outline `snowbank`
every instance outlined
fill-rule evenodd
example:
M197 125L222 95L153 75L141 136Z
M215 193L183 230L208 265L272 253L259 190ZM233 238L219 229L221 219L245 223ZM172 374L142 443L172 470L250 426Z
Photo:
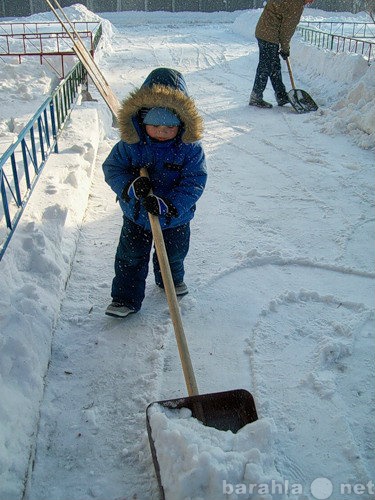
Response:
M91 184L92 171L106 116L100 116L97 109L87 104L74 113L59 143L60 153L52 156L45 171L37 185L13 237L11 245L0 263L0 273L3 292L0 301L1 346L0 353L0 399L1 403L0 452L0 478L2 498L9 500L19 499L37 430L37 418L44 387L44 380L50 357L52 337L66 283L69 277L71 263L74 256Z

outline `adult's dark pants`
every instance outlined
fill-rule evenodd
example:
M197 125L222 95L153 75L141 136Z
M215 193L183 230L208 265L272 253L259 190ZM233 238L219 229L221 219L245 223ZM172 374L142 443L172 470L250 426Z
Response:
M112 297L114 301L123 303L129 307L139 310L145 295L145 288L152 244L152 232L136 224L126 217L123 217L123 224L115 258L115 276L112 283ZM185 224L177 227L163 230L163 236L171 270L172 277L175 284L182 283L184 276L184 260L189 250L190 232L190 223ZM153 266L156 285L163 286L162 278L159 263L154 250L153 257Z
M263 93L266 87L269 78L278 99L286 95L286 90L282 80L281 68L279 52L279 45L274 43L268 42L257 38L259 49L259 62L257 68L253 89L253 91L258 98L263 98Z

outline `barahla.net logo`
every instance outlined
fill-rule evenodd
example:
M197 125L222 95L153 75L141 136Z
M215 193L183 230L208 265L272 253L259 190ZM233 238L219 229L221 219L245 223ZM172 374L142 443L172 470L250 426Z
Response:
M335 493L335 500L341 495L345 496L352 495L354 499L357 496L361 498L367 498L375 495L375 483L371 480L366 483L341 483L334 486L333 482L327 478L321 477L315 479L311 482L309 490L313 498L317 500L328 500ZM242 483L232 484L223 479L222 486L223 494L250 495L302 495L305 491L306 486L286 480L282 482L273 480L267 483Z

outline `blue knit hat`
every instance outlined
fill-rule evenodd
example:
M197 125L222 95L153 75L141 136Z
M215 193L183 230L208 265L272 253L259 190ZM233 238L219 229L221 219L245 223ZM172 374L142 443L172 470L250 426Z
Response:
M157 126L161 125L168 126L179 126L181 123L179 119L172 111L167 108L156 107L150 109L145 116L143 123L146 125L152 125Z

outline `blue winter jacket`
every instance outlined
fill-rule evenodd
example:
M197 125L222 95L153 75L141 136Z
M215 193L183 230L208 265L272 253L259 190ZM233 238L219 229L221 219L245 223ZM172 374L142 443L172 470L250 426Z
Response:
M149 75L140 89L136 90L123 102L118 118L120 131L122 140L115 145L103 165L105 180L116 194L125 216L146 229L150 229L148 213L143 207L140 201L130 196L123 196L134 179L138 177L141 167L146 167L151 181L153 193L174 205L177 211L177 216L159 217L162 229L179 226L193 219L197 201L203 193L207 177L204 152L199 140L203 129L202 120L197 111L194 102L187 94L185 82L180 72L166 68L158 68ZM178 135L174 140L163 142L154 141L146 134L142 119L146 110L153 107L166 107L174 111L179 117L182 124Z

